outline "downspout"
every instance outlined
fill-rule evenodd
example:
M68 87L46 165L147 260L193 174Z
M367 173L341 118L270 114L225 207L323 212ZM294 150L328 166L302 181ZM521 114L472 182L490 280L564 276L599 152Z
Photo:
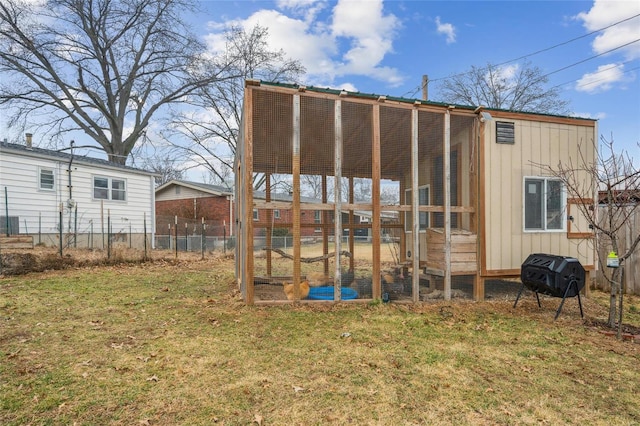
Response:
M74 157L73 149L75 144L74 140L71 140L70 145L71 156L69 161L67 170L68 174L68 184L69 198L66 204L69 211L69 218L68 229L71 230L72 212L71 208L73 207L72 186L72 165ZM74 238L78 238L75 235Z
M72 175L71 177L72 169L72 165L74 157L73 149L75 144L74 140L71 140L70 144L71 148L71 157L69 162L67 172L68 170L68 181L69 201L73 201L72 192Z

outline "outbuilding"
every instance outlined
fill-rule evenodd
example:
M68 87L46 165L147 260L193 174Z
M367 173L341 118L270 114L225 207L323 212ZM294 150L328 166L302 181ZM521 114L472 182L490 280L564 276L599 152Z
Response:
M576 257L588 272L594 269L593 234L560 180L545 174L542 166L585 159L592 163L596 159L597 124L596 120L446 104L418 100L250 80L246 82L243 119L236 160L236 193L237 277L245 303L275 303L304 300L307 285L332 288L334 301L342 300L347 286L357 294L352 300L386 299L415 302L428 299L435 291L447 300L460 292L477 300L484 299L486 281L519 276L521 263L532 253L546 253ZM293 244L287 252L270 246L268 236L274 232L272 213L288 210L289 223L278 223L291 234ZM284 182L292 188L290 202L272 198L273 189ZM321 240L307 243L301 236L306 225L318 229ZM307 224L300 218L304 211L319 211L317 223ZM295 296L287 299L281 285L294 284ZM253 220L254 208L267 211L264 220ZM355 221L356 212L367 212L370 222ZM259 234L267 236L267 244L257 247L254 238ZM363 242L356 238L361 228L372 237ZM305 203L305 196L314 191L319 202ZM592 203L596 194L586 194L585 199Z

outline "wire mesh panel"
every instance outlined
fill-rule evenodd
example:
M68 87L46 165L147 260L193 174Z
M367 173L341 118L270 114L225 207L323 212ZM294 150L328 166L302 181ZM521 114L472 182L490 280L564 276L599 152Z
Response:
M414 294L415 275L420 273L420 288L428 289L429 275L445 277L450 292L450 260L464 265L454 272L464 277L475 267L475 247L470 253L476 231L474 184L477 156L475 149L475 116L467 111L458 115L445 108L431 106L427 108L378 98L344 96L344 93L300 88L255 88L251 122L253 198L253 275L257 285L282 284L292 279L311 287L329 287L338 281L357 298L377 297L383 293L393 299L417 300L421 296ZM287 298L281 287L278 300ZM463 288L469 279L459 278ZM445 249L450 241L455 250Z
M371 234L373 216L371 211L372 195L373 157L373 106L369 104L350 102L342 102L342 163L341 167L342 173L339 188L342 203L353 207L343 207L341 214L343 250L350 253L351 257L341 262L341 282L344 287L353 286L358 292L359 297L371 297L369 289L373 288L373 250Z
M406 248L404 244L404 233L403 224L408 223L410 227L412 222L410 206L411 202L411 195L407 199L407 194L411 194L412 160L412 110L408 108L399 108L395 106L381 106L380 111L380 154L381 195L381 203L387 204L380 217L382 234L380 251L381 275L383 298L387 297L391 300L412 299L412 286L408 268L403 264L406 260ZM384 200L382 195L385 190L390 191L394 198L389 197ZM401 204L405 207L404 211L400 208ZM396 208L390 208L394 204Z

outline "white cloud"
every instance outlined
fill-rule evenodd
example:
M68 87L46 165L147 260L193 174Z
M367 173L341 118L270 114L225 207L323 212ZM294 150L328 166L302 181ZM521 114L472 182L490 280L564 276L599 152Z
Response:
M513 65L509 65L492 68L491 72L487 71L484 77L487 82L492 86L513 85L513 80L518 72L519 68L518 63Z
M622 1L594 0L593 7L587 12L582 12L575 17L583 22L583 24L588 31L594 31L631 17L640 13L640 1ZM592 43L593 52L599 54L631 42L639 38L640 16L635 18L611 27L603 31L596 37ZM636 42L621 49L627 60L631 60L640 58L640 42Z
M233 25L238 25L248 30L258 24L269 29L269 46L273 49L283 49L290 58L300 60L307 70L304 83L319 86L340 86L340 80L351 75L364 76L383 81L392 86L401 84L404 78L396 68L383 66L382 61L393 52L393 42L401 25L400 20L392 14L384 14L382 0L366 1L341 0L334 6L329 15L320 13L326 9L326 2L312 2L305 0L280 0L277 4L282 10L261 10L245 19L230 20L223 23L210 23L209 28L213 31L205 38L211 51L219 51L224 48L223 30Z
M605 119L608 115L604 112L591 113L587 112L574 112L570 114L570 115L574 117L599 120Z
M286 9L290 10L297 15L303 16L306 22L311 22L316 19L317 15L328 6L328 2L324 0L320 1L314 0L279 0L276 2L278 9Z
M442 23L438 15L435 20L437 28L437 32L446 36L446 41L448 45L456 41L456 32L455 28L452 24L448 23Z
M577 81L575 88L578 91L593 93L605 91L611 89L614 83L618 82L625 81L624 68L624 64L606 64L598 67L597 71L583 75L583 77Z

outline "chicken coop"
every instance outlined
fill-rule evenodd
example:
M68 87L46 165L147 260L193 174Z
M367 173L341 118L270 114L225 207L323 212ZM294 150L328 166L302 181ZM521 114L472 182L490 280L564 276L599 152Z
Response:
M514 168L515 154L493 153L486 140L495 137L522 137L521 128L532 122L551 123L536 116L416 100L250 80L246 81L243 118L236 156L236 276L246 304L272 304L305 301L367 301L373 299L416 302L438 295L447 300L460 291L470 298L483 299L486 278L518 275L521 259L515 258L506 263L497 255L498 268L490 269L497 260L489 257L487 228L500 232L500 225L489 218L491 200L507 188L495 191L488 187L493 175L485 169L490 155L505 157L500 166L494 158L492 167ZM521 217L526 167L515 167L521 187L518 203L511 200L507 210L517 205ZM567 128L595 129L591 119L569 123L566 117L556 123ZM518 128L501 129L492 123L502 115ZM533 158L530 147L521 154L522 158ZM593 265L589 255L581 263ZM579 238L590 238L583 232Z

